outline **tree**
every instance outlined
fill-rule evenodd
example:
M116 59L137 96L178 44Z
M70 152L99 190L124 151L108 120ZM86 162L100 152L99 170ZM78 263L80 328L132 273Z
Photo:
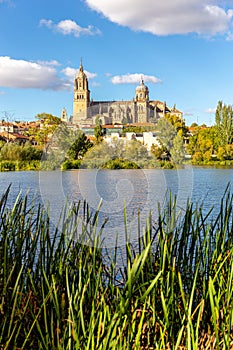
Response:
M177 132L173 125L166 119L168 118L161 118L158 122L158 129L160 132L159 137L159 141L161 144L161 146L164 146L169 153L170 155L170 152L173 147L173 145L174 139L177 134Z
M188 128L185 124L185 121L183 119L176 115L172 114L166 114L165 117L169 122L173 125L179 135L180 134L182 137L186 136L187 132L188 132Z
M40 113L42 114L37 114L36 117L41 123L39 129L34 127L33 128L29 128L28 133L30 139L34 139L39 144L45 145L52 136L60 124L62 123L60 118L57 117L47 113Z
M190 126L190 128L194 128L198 127L198 124L195 122L193 122Z
M231 144L233 140L233 110L231 105L226 105L225 103L224 105L222 101L219 101L216 109L215 120L218 134L218 138L221 146L226 146L227 144Z
M45 113L40 113L36 115L36 118L46 125L58 125L62 123L61 119L58 117L51 114Z
M102 122L99 116L97 116L95 120L94 135L96 139L96 141L97 143L102 142L104 133L103 134Z
M85 154L93 145L93 144L82 131L79 130L78 133L77 137L73 144L71 146L69 150L68 149L68 154L69 158L73 160L82 159Z
M156 159L162 159L164 153L165 155L166 153L166 147L162 146L159 146L155 144L152 144L150 151Z
M147 149L140 141L136 140L131 140L126 143L125 153L124 157L129 160L136 161L137 161L149 158L148 157L148 153Z
M42 154L42 150L39 149L34 147L29 143L26 143L21 145L17 143L5 143L3 147L1 147L0 152L0 160L26 161L37 160L41 160Z
M216 153L218 149L219 143L217 135L217 130L215 126L214 126L207 128L203 128L201 127L197 128L195 134L192 135L189 139L189 143L187 147L188 151L189 154L193 155L197 152L201 152L203 156L208 151L212 152L211 153L211 154Z
M173 143L173 147L170 152L171 156L173 162L177 164L182 164L184 160L185 154L185 149L182 137L178 134L174 137Z

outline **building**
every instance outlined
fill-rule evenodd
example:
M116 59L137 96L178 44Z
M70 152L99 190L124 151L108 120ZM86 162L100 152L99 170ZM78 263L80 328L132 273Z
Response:
M79 69L74 81L74 89L73 110L72 123L83 127L90 125L94 125L97 115L104 125L115 124L132 124L156 122L160 118L169 113L174 114L182 118L182 112L176 109L176 105L172 108L168 107L165 102L149 99L149 90L142 77L140 84L136 88L133 100L127 101L94 101L90 99L90 91L88 87L88 80L83 68L82 62L81 61Z

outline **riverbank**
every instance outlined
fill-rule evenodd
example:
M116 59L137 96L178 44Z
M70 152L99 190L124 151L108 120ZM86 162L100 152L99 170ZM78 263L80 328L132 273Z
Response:
M50 219L46 211L41 207L29 202L27 197L19 197L10 211L7 202L9 194L7 190L0 202L0 279L1 289L0 348L5 349L72 349L117 349L121 350L136 349L230 349L233 345L233 326L232 322L233 308L233 256L232 197L228 191L221 202L220 209L214 220L209 221L209 215L203 215L202 208L193 203L189 203L180 218L175 199L171 199L160 214L155 224L149 216L143 236L139 230L137 242L113 249L102 249L101 232L97 229L98 213L92 213L86 203L82 214L80 204L75 205L64 217L58 228L51 231ZM76 237L77 223L81 220L83 229L77 241ZM126 237L130 230L127 226L127 218L122 217L126 224ZM119 265L119 258L123 252L125 258Z
M31 170L33 171L38 170L36 171L40 170L41 165L41 161L40 160L24 161L10 161L4 160L6 161L0 161L0 171L26 171Z
M86 169L112 169L110 170L119 169L178 169L184 166L190 165L194 167L225 168L233 168L233 160L220 161L216 161L192 163L191 161L187 161L183 164L175 164L169 161L147 160L131 161L123 159L113 159L106 162L102 160L82 161L84 160L68 160L64 161L61 165L51 162L47 163L43 161L36 160L30 161L0 161L0 172L7 171L26 171L53 170L58 169L63 170Z

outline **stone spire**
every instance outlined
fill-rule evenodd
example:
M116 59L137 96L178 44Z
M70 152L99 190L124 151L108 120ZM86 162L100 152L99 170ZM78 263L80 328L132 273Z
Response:
M80 63L79 71L83 72L82 58L81 56Z

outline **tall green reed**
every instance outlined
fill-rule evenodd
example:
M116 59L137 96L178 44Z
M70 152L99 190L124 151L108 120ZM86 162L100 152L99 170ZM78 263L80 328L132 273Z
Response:
M105 250L101 235L104 225L98 230L98 211L93 213L86 202L64 208L56 227L51 224L48 211L41 206L28 201L28 196L18 196L13 206L9 209L8 200L10 188L8 188L0 202L0 349L171 349L230 349L233 345L233 257L232 196L228 189L221 200L219 212L214 218L211 210L205 215L202 208L188 201L184 210L178 210L176 200L171 196L164 210L159 209L159 214L155 222L150 214L143 232L138 229L138 242L130 242L128 238L130 234L125 210L125 264L118 266L117 257L120 252L117 245L113 251ZM137 219L140 227L140 211Z

